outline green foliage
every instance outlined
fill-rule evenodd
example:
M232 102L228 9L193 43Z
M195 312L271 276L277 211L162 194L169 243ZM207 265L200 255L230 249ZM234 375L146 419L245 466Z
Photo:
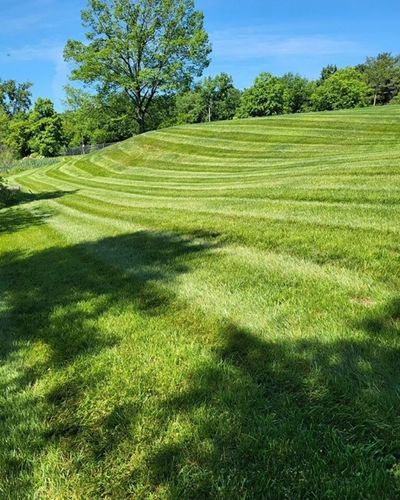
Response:
M305 78L297 74L287 73L281 79L285 89L284 92L284 111L287 113L295 113L304 112L310 109L311 96L314 90L315 85Z
M102 125L98 122L102 115L97 113L97 108L93 102L94 98L88 93L80 89L76 89L68 85L65 89L67 96L65 102L67 109L62 115L63 124L69 147L76 147L85 144L93 143L92 138L95 130Z
M66 143L61 117L55 110L51 100L39 98L35 104L33 111L28 115L20 115L10 122L7 143L19 159L28 156L33 153L46 157L56 156Z
M320 78L319 83L323 83L329 78L335 74L338 70L338 67L335 65L330 64L326 66L321 70L321 74Z
M368 57L365 63L359 66L358 69L364 77L366 82L373 90L373 104L388 104L399 93L400 87L400 56L393 56L389 53L381 53L376 58Z
M29 117L32 123L40 123L41 120L49 118L52 118L57 115L54 108L54 105L50 99L39 98L36 102L34 108Z
M67 94L66 105L68 109L63 115L63 121L66 134L68 138L68 143L70 147L76 147L85 144L91 144L108 143L120 141L132 136L137 132L137 125L135 121L135 115L130 104L129 98L124 93L112 93L105 95L101 94L93 95L80 89L75 89L72 87L66 87Z
M0 175L0 209L7 205L7 197L6 184L3 178Z
M240 92L235 88L232 77L224 72L214 77L208 77L203 82L198 85L197 90L201 97L203 110L202 111L203 121L227 120L232 119L235 115L240 102Z
M123 90L132 102L140 132L145 130L147 116L156 94L176 90L190 82L194 76L200 76L203 70L209 63L208 57L211 50L207 34L203 26L203 14L195 9L193 0L116 0L112 2L104 0L89 0L89 7L82 12L83 25L88 29L86 33L87 43L69 40L65 49L65 59L76 63L71 78L90 84L99 84L104 91L115 89Z
M112 143L124 140L138 133L139 129L129 98L125 93L115 92L104 94L100 93L93 95L85 91L68 86L66 90L67 98L65 102L67 110L62 116L65 133L68 139L69 148L90 144ZM154 97L147 116L147 127L152 130L172 125L176 123L175 112L175 96L162 95Z
M29 109L31 105L31 96L32 98L31 90L32 84L28 82L20 84L14 80L0 81L0 109L6 112L8 116L13 117L17 116L20 113L26 113Z
M199 123L204 121L205 112L203 99L199 92L193 89L177 95L176 102L177 124L190 124Z
M370 87L365 83L361 75L353 68L346 68L336 72L316 88L311 98L314 109L318 111L327 111L341 109L346 109L367 106L369 102L371 91Z
M150 130L154 130L168 127L176 125L177 121L176 96L168 94L162 94L155 97L149 109L147 120L147 125ZM136 126L136 131L139 131Z
M29 142L31 138L31 125L26 116L20 116L10 122L8 134L7 139L7 144L13 152L17 158L23 158L30 155L32 151Z
M400 93L399 93L391 100L390 104L400 104Z
M232 77L224 72L214 77L206 77L204 81L200 82L191 89L178 95L176 99L177 117L177 123L181 124L188 123L192 123L209 122L219 120L228 120L234 117L240 103L240 91L234 86Z
M31 102L30 83L18 84L15 80L0 81L0 169L7 170L13 159L12 150L22 157L27 152L29 155L28 138L26 131L27 128L25 122L28 115L24 112L29 109Z
M269 73L262 73L257 77L253 86L242 94L240 106L237 115L239 118L254 117L258 117L281 114L285 111L285 86L281 79Z
M244 92L238 114L240 118L289 113L297 113L307 111L310 107L310 100L314 87L313 83L297 74L288 73L281 77L276 77L269 73L263 73L257 78L253 87Z
M66 143L66 139L64 133L62 121L60 115L55 111L53 103L48 99L39 98L35 104L34 108L29 117L30 131L30 135L29 146L32 152L45 157L55 157Z
M6 111L1 108L0 109L0 147L5 144L7 135L8 135L8 131L10 122L10 118L6 112Z

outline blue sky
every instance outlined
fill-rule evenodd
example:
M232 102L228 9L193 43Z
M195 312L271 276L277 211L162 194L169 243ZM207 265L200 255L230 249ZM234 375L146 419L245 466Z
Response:
M237 85L241 88L249 86L260 71L270 71L280 75L288 71L297 72L311 78L317 77L322 67L330 62L342 66L362 62L366 56L385 51L400 53L399 19L400 15L400 0L385 0L382 4L368 0L325 0L233 0L197 0L197 6L205 13L206 23L213 45L212 63L206 74L215 74L222 71L232 74ZM0 79L31 80L34 84L34 96L49 97L55 101L58 109L62 109L63 87L67 82L69 69L61 54L65 43L69 38L82 38L83 34L80 21L80 11L86 4L86 0L0 0Z

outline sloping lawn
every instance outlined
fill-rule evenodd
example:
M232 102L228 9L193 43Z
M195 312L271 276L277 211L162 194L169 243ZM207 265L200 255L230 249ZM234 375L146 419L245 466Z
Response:
M25 190L18 205L0 211L0 498L92 499L96 498L215 499L238 498L399 498L400 487L400 106L383 108L215 123L209 125L177 127L141 136L94 154L15 174L10 180Z

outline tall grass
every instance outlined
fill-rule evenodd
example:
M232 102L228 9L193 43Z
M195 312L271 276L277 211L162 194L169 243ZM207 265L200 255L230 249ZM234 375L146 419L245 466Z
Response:
M18 160L11 157L6 158L0 158L0 175L13 174L21 172L26 170L48 166L54 165L60 162L60 158L25 158L22 160Z

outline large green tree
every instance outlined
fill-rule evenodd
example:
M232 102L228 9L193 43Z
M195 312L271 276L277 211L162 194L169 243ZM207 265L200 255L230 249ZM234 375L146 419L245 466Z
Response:
M55 156L59 153L61 149L66 143L66 139L63 128L61 117L55 110L52 101L48 99L39 98L36 102L33 110L29 117L30 131L31 137L29 141L29 145L32 151L42 156L49 157Z
M14 80L8 80L4 81L0 80L0 109L3 109L9 117L14 117L22 112L27 112L31 105L31 96L32 98L31 89L32 85L30 82L20 83Z
M235 88L232 77L224 72L213 77L207 77L202 81L197 83L193 88L181 93L176 96L176 119L178 124L191 123L209 122L219 120L227 120L232 119L235 115L240 102L241 92Z
M7 134L8 136L8 132L10 121L10 119L5 110L0 107L0 148L5 145Z
M297 113L307 111L310 107L311 96L314 90L315 84L298 74L288 73L281 77L281 81L284 86L284 111L287 113Z
M195 89L191 89L177 95L176 100L176 120L178 124L187 124L200 123L204 121L205 111L204 106L204 102L200 93Z
M205 114L205 120L210 122L216 120L226 120L231 119L234 117L240 102L240 91L235 88L232 77L224 72L214 77L208 77L199 85L198 89L203 103Z
M285 86L280 78L271 74L266 72L260 74L256 79L254 85L243 93L239 110L237 114L239 118L254 117L259 117L280 114L284 113L285 109Z
M26 157L32 153L36 153L41 156L49 157L57 155L66 143L66 139L63 128L61 117L55 110L52 101L48 99L39 98L36 102L33 111L28 115L21 114L10 122L7 140L7 144L18 158Z
M12 158L12 156L7 145L7 139L9 131L10 122L10 118L5 111L5 110L0 107L0 174L3 169L6 169L8 165ZM0 179L0 190L1 188L1 177Z
M14 156L18 158L23 158L30 155L32 152L29 142L31 138L31 130L30 123L26 116L21 115L16 118L10 122L6 143L13 153Z
M365 82L359 72L352 68L346 68L337 71L316 88L311 98L314 109L318 111L328 111L340 109L346 109L367 106L370 101L371 89Z
M209 56L211 49L207 33L204 28L203 14L195 9L194 0L89 0L88 8L82 12L82 19L86 32L86 43L71 40L67 43L64 53L66 60L76 64L72 72L73 79L96 85L104 91L119 89L125 92L133 106L140 133L145 131L147 118L151 105L157 94L173 91L190 82L193 77L199 77L209 62Z
M365 63L359 66L358 69L363 75L367 83L373 90L373 105L382 104L388 104L400 91L400 56L394 56L389 53L382 53L375 57L368 57Z
M68 143L71 148L90 144L111 143L124 140L139 132L135 118L135 113L126 94L122 91L104 94L99 93L94 95L84 90L66 86L67 97L64 103L66 108L63 117L64 129L68 139ZM175 96L159 95L153 101L147 117L147 127L151 130L166 126L175 124Z

